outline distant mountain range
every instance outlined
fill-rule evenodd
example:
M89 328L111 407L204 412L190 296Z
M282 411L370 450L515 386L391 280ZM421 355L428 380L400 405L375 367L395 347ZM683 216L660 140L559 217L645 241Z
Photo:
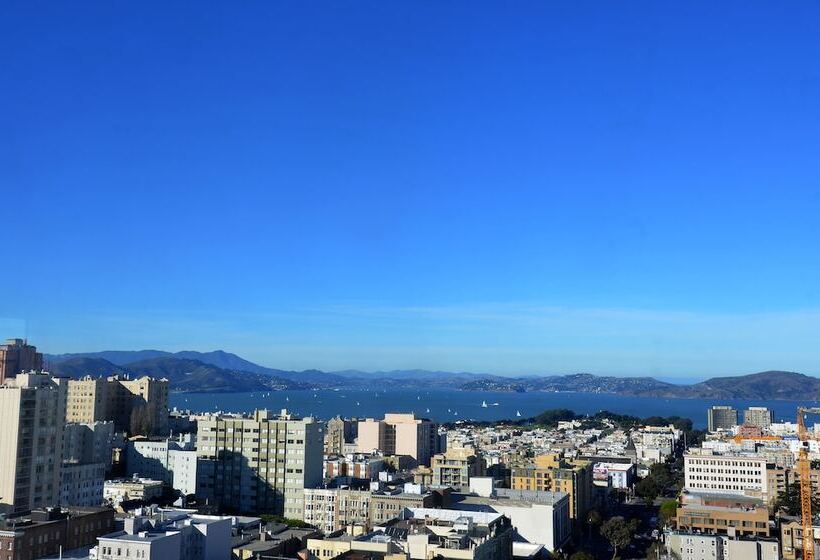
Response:
M602 393L667 398L723 398L806 400L820 400L820 379L795 372L771 371L732 377L718 377L690 385L678 385L647 377L598 376L586 373L577 374L509 377L487 374L418 370L402 370L367 372L356 370L328 372L317 370L291 371L264 367L222 350L210 352L183 351L174 353L156 350L110 351L45 356L49 370L58 375L76 378L86 375L101 376L114 374L143 375L169 378L172 390L180 392L233 392L378 386L394 388L412 388L433 387L475 391L560 392Z

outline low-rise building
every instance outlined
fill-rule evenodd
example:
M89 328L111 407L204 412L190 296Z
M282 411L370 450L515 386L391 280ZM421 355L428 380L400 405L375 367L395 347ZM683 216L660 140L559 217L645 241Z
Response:
M781 548L783 560L797 560L803 557L804 546L803 535L803 529L800 517L792 516L782 516L780 519L780 534ZM820 557L820 526L814 524L813 531L815 557Z
M380 472L386 470L387 465L385 458L378 454L373 454L353 453L355 454L337 455L329 455L324 458L323 475L325 479L331 479L338 476L372 480L377 480Z
M451 509L467 511L479 511L502 514L510 519L520 540L533 544L543 545L546 550L553 552L563 547L571 537L572 528L569 513L569 496L561 492L550 492L503 489L493 489L489 496L481 496L473 494L453 494Z
M223 560L231 557L232 518L227 516L216 516L198 515L188 510L169 510L160 510L154 515L139 515L127 518L124 522L124 530L100 537L94 553L97 560Z
M7 517L0 522L0 557L4 560L29 560L57 554L62 550L69 550L93 545L98 537L114 530L114 511L110 508L73 508L62 510L58 508L47 510L34 510L27 514Z
M679 531L712 534L729 534L735 536L770 537L770 529L768 509L762 499L722 494L712 494L685 492L681 496L681 502L676 513L676 525Z
M104 481L103 497L107 502L116 507L127 501L135 501L148 502L153 499L158 498L163 495L164 487L163 482L158 480L143 478L133 478Z
M633 487L636 476L636 468L634 464L630 463L599 462L593 465L593 483L598 486L602 486L620 490L627 490Z
M666 535L666 542L667 550L675 558L682 560L780 560L778 541L775 539L754 538L748 539L733 538L725 535L710 535L690 533L673 532Z

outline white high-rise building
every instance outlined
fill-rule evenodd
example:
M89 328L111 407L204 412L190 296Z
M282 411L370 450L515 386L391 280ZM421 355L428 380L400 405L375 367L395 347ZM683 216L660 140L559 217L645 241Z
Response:
M53 506L60 502L60 470L62 459L63 427L65 423L66 389L65 383L45 373L20 373L0 387L0 509L7 511L21 511Z

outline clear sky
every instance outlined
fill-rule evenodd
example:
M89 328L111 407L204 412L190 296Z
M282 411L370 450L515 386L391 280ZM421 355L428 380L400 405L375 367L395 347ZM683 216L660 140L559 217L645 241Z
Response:
M0 336L26 335L45 352L151 348L208 350L222 348L275 368L434 368L504 373L577 372L697 377L779 368L820 375L820 3L816 2L223 2L56 2L6 1L0 17L0 224L4 236Z

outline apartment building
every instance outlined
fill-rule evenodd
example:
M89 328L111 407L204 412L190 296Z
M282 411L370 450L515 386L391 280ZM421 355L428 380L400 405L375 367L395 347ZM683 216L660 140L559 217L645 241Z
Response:
M345 444L349 445L354 443L358 435L358 420L348 420L337 416L327 422L327 426L325 435L324 450L325 455L345 455L346 451Z
M87 376L81 379L68 381L66 422L89 423L97 421L113 421L117 430L148 432L140 435L162 435L168 433L168 380L151 378L146 376L135 379L117 375L106 378L94 378ZM140 426L133 426L134 420L139 420Z
M431 460L432 484L436 486L446 486L458 491L468 489L470 477L484 476L486 469L486 464L483 458L477 455L473 448L451 448L443 453L435 455Z
M19 373L31 371L41 371L43 368L43 355L36 350L36 347L30 345L23 339L8 339L5 344L0 345L0 384L4 383L6 379L14 377Z
M736 559L749 560L780 560L779 546L776 539L764 539L756 538L748 539L732 538L725 535L708 535L678 532L672 532L666 536L667 550L676 558L683 560L732 560Z
M124 502L130 501L147 502L160 497L164 491L164 485L162 481L153 479L133 477L128 479L107 480L104 482L103 493L104 499L113 506L118 507Z
M769 428L774 421L774 415L773 411L765 407L750 407L745 409L743 415L743 423L747 425L758 427L765 430Z
M804 545L802 523L800 517L782 516L780 519L780 535L781 549L783 560L797 560L803 557ZM820 526L815 524L812 528L813 530L815 557L820 557Z
M388 413L383 420L377 420L370 418L358 422L358 452L370 454L375 451L380 451L385 455L406 455L412 457L420 464L429 465L431 456L438 451L438 442L437 425L428 419L418 418L413 414Z
M163 481L167 485L185 495L196 494L197 472L197 455L194 434L181 434L173 438L153 438L139 437L130 439L126 446L126 474L131 475L138 475Z
M250 417L224 415L198 420L197 450L198 464L198 495L213 504L246 512L268 512L296 519L302 519L304 514L304 489L320 486L322 479L324 425L311 417L300 419L283 410L278 416L261 409Z
M63 429L63 447L60 483L60 506L98 506L103 503L105 474L112 466L112 453L115 435L113 422L95 422L87 424L66 424Z
M730 431L738 425L738 411L734 408L730 406L714 406L707 410L707 423L709 432L715 432L721 430Z
M387 467L387 463L384 457L378 454L370 455L360 453L341 455L343 456L335 455L326 456L324 460L323 469L323 475L325 479L332 479L335 477L348 477L371 480L376 480L381 472L385 471Z
M768 486L767 463L766 459L757 454L749 453L732 453L720 454L704 449L692 448L684 457L685 488L691 491L710 493L732 494L752 496L768 501Z
M60 552L93 545L98 537L114 530L114 511L109 508L97 508L45 509L35 510L22 515L8 516L0 521L0 559L5 560L31 560L48 556L57 556Z
M401 519L394 519L385 527L364 534L335 534L323 539L313 538L307 540L307 560L362 559L406 560L414 559L513 560L513 530L508 519L500 514L480 512L465 512L449 510L420 508L405 511Z
M535 458L534 464L522 467L512 468L511 485L513 490L527 490L549 492L562 492L568 494L570 506L570 518L577 521L584 520L592 502L593 466L591 462L579 460L566 460L556 453L541 455Z
M679 531L712 534L729 534L742 537L770 537L769 513L765 503L760 499L734 495L687 492L681 495L681 502L676 513L676 526Z
M22 511L57 505L60 495L60 468L62 462L63 428L65 420L66 388L65 383L44 373L25 373L9 379L0 388L0 511Z
M370 504L371 494L370 490L359 490L344 488L334 488L332 489L304 489L304 521L315 527L324 533L329 534L355 524L370 526Z
M170 510L160 510L160 514L148 516L139 515L125 519L122 531L101 536L93 553L96 560L224 560L231 557L232 517L199 515L187 510Z
M305 521L327 534L347 529L354 525L366 528L371 528L388 522L397 517L407 508L434 507L440 503L434 494L429 492L416 492L404 491L400 488L389 490L359 490L348 488L333 488L331 489L305 489Z
M563 547L570 540L572 528L569 513L569 497L566 493L502 489L492 488L489 495L463 494L453 494L451 509L459 510L492 512L504 515L511 521L518 535L527 542L542 545L548 552L553 552Z

